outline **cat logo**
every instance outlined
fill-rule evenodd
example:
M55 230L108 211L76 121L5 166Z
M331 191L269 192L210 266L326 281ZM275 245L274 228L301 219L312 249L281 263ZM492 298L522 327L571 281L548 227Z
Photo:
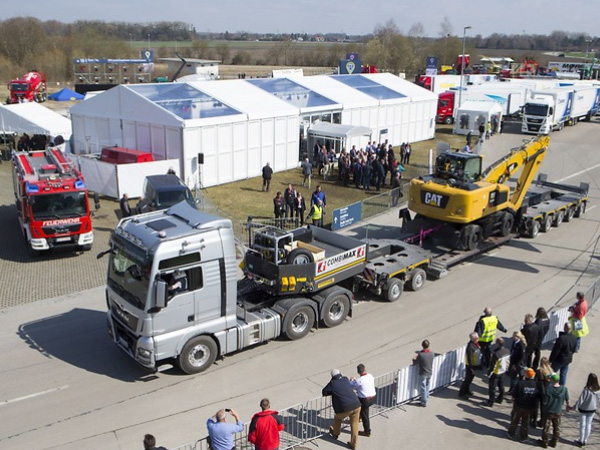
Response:
M428 192L426 192L424 198L424 202L429 205L432 206L441 207L442 200L443 196L440 194L436 194Z

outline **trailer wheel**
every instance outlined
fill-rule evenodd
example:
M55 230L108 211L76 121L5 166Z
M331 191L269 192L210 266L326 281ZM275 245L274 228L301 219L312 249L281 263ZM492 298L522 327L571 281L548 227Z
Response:
M565 222L569 222L573 219L575 212L575 207L572 206L567 209L565 214L564 219Z
M465 230L466 236L466 246L468 250L474 250L478 248L482 240L482 234L481 228L477 225L468 225Z
M541 231L545 233L549 231L552 225L553 219L552 215L546 215L546 216L542 221L541 227Z
M214 363L217 355L217 346L215 342L211 337L205 336L198 336L187 342L178 358L178 364L182 371L188 374L196 374L204 371Z
M289 340L297 340L306 336L310 331L314 325L315 321L315 315L313 309L309 306L304 305L287 312L286 319L287 319L284 325L284 331Z
M553 225L554 227L558 227L562 224L564 216L564 211L558 211L555 216L553 220Z
M418 268L413 271L410 282L410 286L412 291L417 291L421 289L424 285L426 280L426 272L422 268Z
M384 293L382 293L383 298L389 302L394 302L398 300L401 296L404 289L404 285L403 281L397 278L392 278L388 281L386 289Z
M505 213L502 218L500 234L504 237L509 235L512 230L514 223L514 217L509 213Z
M314 262L314 258L311 252L306 249L302 248L296 248L290 252L287 258L287 264L296 265L305 265L310 264Z
M453 117L451 116L446 116L444 119L444 124L449 125L453 124Z
M531 228L529 232L529 237L532 238L536 238L539 233L541 225L540 221L536 220L535 219L532 223Z
M574 215L575 218L578 218L585 213L586 207L586 203L584 202L582 202L577 205Z
M348 297L346 295L340 294L341 295L334 296L328 299L324 304L322 312L322 322L326 327L331 328L341 324L346 318L349 312L350 304Z

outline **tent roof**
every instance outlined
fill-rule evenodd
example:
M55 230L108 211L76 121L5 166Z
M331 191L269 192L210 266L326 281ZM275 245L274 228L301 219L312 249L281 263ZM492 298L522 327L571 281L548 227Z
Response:
M399 77L390 73L378 73L374 74L362 74L361 77L367 78L405 95L407 101L415 101L432 100L437 102L438 98L438 95L413 83Z
M48 99L58 101L68 101L72 99L76 100L80 100L84 99L84 95L78 93L74 91L67 87L66 87L55 93L48 96Z
M20 133L41 134L53 136L62 135L66 140L71 136L72 132L71 121L65 117L37 103L31 102L6 105L0 105L0 130Z
M317 122L308 129L310 134L328 137L340 138L345 137L371 135L373 132L371 128L363 126L351 125L334 124L327 122Z
M461 111L466 111L483 112L487 113L494 114L498 112L502 112L502 107L496 102L490 99L489 101L476 101L478 100L470 101L466 101L456 110Z
M344 108L356 108L374 106L379 106L379 100L365 93L359 91L352 87L340 82L333 77L326 75L318 75L316 76L295 77L294 81L316 92L323 93L337 103L343 104Z
M253 85L235 80L224 80L222 81L203 81L189 83L194 87L220 101L227 103L240 112L247 114L249 120L253 120L272 117L295 116L299 115L299 110L296 106L292 105L269 93Z
M366 77L363 75L334 75L330 76L337 81L351 87L357 91L365 94L377 99L382 103L396 103L401 99L406 99L407 95L406 95L397 89L393 89L377 82L376 79Z

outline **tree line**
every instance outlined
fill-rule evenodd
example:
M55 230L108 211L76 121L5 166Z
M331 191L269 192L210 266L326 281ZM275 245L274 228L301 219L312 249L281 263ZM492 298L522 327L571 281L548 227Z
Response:
M49 80L64 81L73 79L72 58L128 58L140 56L135 44L141 41L175 43L175 46L156 46L156 57L174 56L175 49L185 57L221 60L223 64L253 65L324 66L336 67L346 53L358 53L364 63L395 73L405 72L409 77L422 70L426 56L437 55L441 64L452 64L462 51L462 38L454 34L448 18L443 18L437 37L426 37L423 25L416 22L404 33L392 20L376 27L371 34L364 36L350 36L338 33L308 34L304 33L278 34L263 34L244 32L198 33L192 25L181 22L132 23L93 21L79 21L69 24L56 21L43 21L30 17L17 17L0 21L0 76L3 83L32 69L45 71ZM493 49L566 52L592 50L600 42L582 33L554 31L547 35L512 35L495 33L487 37L476 35L467 39L467 52L477 49ZM257 46L250 49L236 46L234 41L271 41L270 45L260 51ZM325 41L308 45L314 40Z

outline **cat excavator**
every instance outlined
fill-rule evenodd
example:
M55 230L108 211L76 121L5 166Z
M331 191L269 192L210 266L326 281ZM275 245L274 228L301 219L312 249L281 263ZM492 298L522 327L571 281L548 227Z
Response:
M540 136L526 142L522 146L511 149L507 155L483 170L483 156L460 152L445 152L436 157L434 174L412 179L409 190L408 208L416 214L414 219L403 223L404 231L416 233L428 229L436 228L445 230L446 241L455 248L462 250L472 250L477 248L483 239L493 235L508 236L519 223L524 208L523 202L527 192L548 150L549 136ZM518 175L515 185L511 187L505 182Z

